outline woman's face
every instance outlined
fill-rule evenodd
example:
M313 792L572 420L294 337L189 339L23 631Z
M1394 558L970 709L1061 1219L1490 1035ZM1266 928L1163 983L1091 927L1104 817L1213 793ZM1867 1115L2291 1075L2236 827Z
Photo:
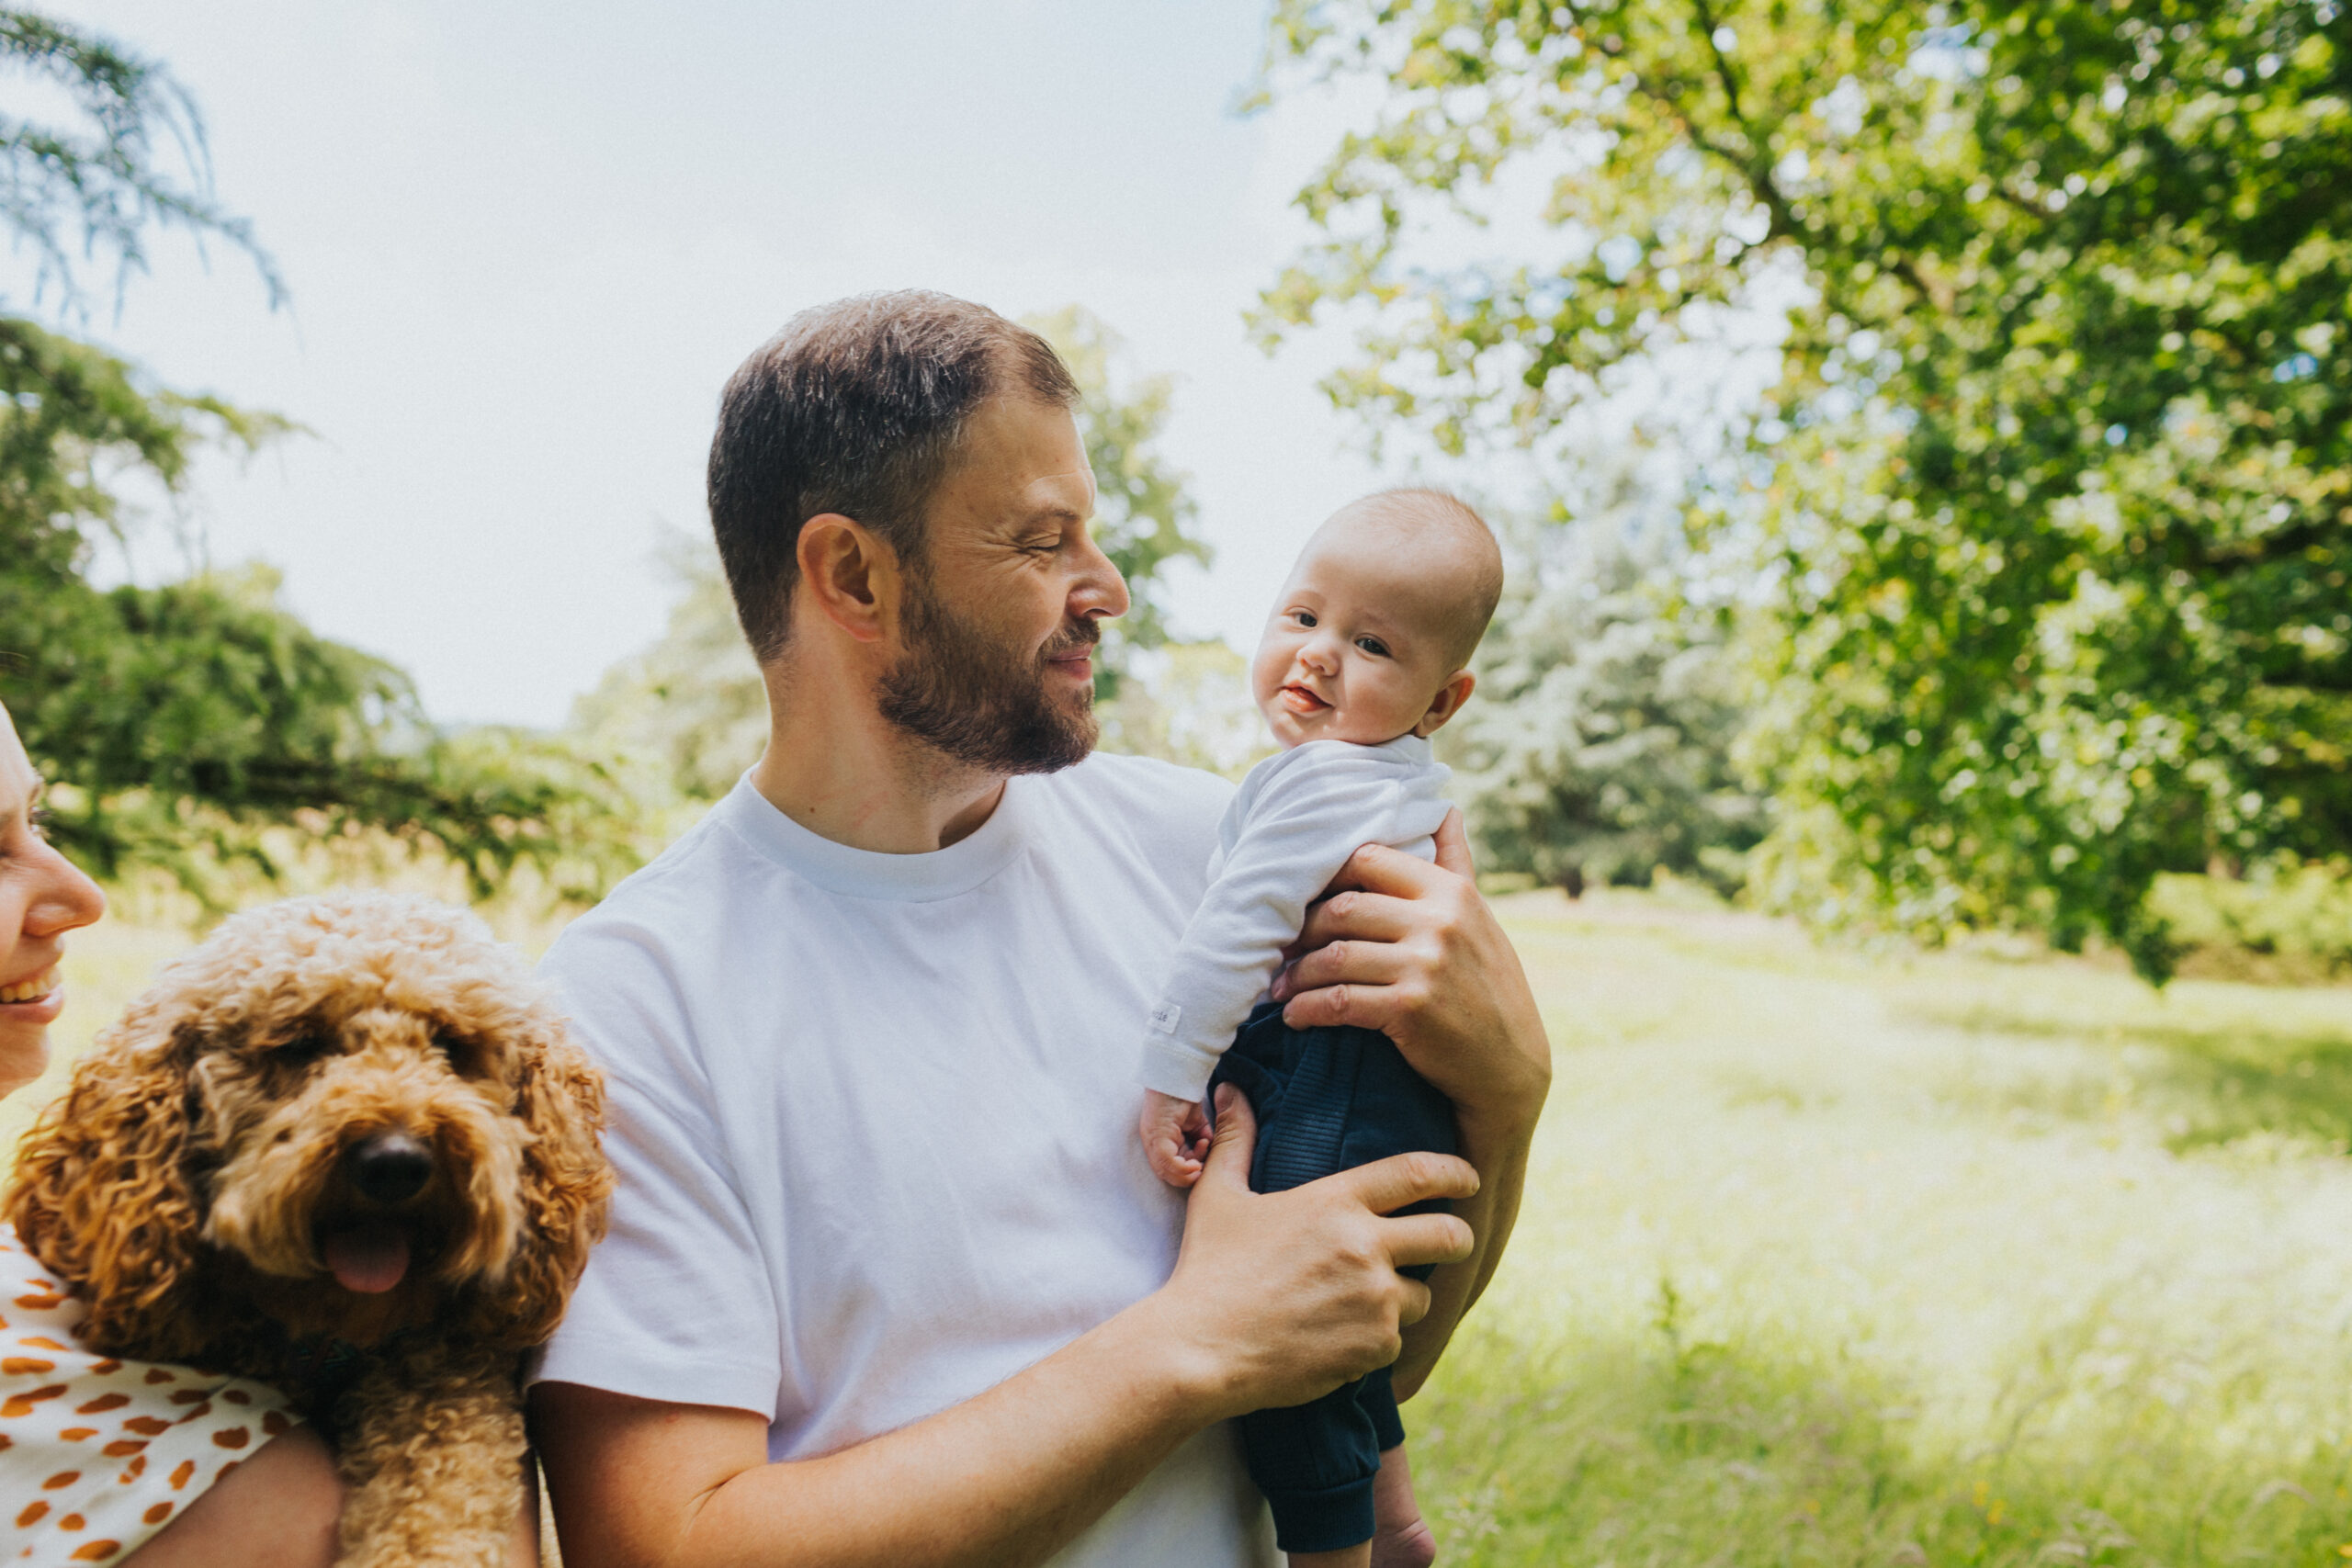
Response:
M103 913L106 902L96 885L45 841L34 819L40 786L5 707L0 705L0 1094L38 1077L47 1060L46 1031L62 1009L63 990L57 970L65 932L92 923Z

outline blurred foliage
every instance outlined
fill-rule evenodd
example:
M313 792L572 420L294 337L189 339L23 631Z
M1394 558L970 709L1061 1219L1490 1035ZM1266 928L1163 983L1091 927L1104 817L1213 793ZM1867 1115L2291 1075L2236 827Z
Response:
M225 241L253 260L275 306L285 295L273 262L256 244L248 221L225 210L213 197L203 122L192 96L164 67L112 41L34 13L0 9L0 60L63 94L75 112L68 120L48 122L0 113L0 226L38 255L37 295L53 288L67 305L79 308L85 299L75 264L112 257L117 297L130 272L145 270L145 234L151 227L179 228L201 243L209 237Z
M608 668L596 687L575 701L570 730L586 755L639 757L663 772L676 791L707 800L722 795L762 752L768 734L768 710L759 669L740 630L720 561L707 536L666 535L660 551L661 564L682 592L662 636L650 645Z
M1648 885L1660 869L1730 893L1745 879L1745 853L1763 835L1764 803L1741 787L1731 749L1744 718L1739 674L1717 617L1688 609L1673 563L1608 529L1587 528L1531 537L1476 661L1481 682L1475 699L1440 737L1441 753L1457 768L1456 791L1479 845L1481 866L1498 873L1528 873L1578 895L1588 883Z
M1076 417L1099 492L1094 538L1127 581L1132 604L1125 616L1106 624L1097 676L1097 699L1115 698L1133 661L1131 650L1156 649L1166 642L1163 566L1181 558L1206 566L1211 549L1193 530L1198 508L1186 491L1187 478L1153 449L1169 418L1173 381L1165 375L1136 375L1126 366L1121 336L1084 308L1071 304L1051 313L1024 317L1022 322L1052 342L1081 389Z
M1249 660L1219 639L1167 643L1136 656L1114 699L1097 705L1102 728L1101 746L1106 751L1149 756L1221 774L1237 782L1275 749L1250 691Z
M2001 0L1933 6L1820 0L1279 0L1270 78L1369 76L1385 88L1377 126L1347 138L1298 200L1328 236L1266 294L1261 324L1276 335L1340 305L1370 318L1359 362L1329 383L1342 406L1430 430L1442 446L1541 437L1629 364L1727 337L1760 312L1784 319L1784 375L1737 443L1690 478L1690 514L1706 542L1755 561L1773 693L1750 752L1787 806L1759 865L1761 890L1826 918L1866 916L1931 939L1962 928L2030 928L2069 948L2103 934L2161 978L2176 948L2146 897L2157 874L2280 854L2320 859L2352 841L2352 25L2340 0ZM1516 179L1542 187L1541 241L1512 261L1417 266L1414 242L1426 219L1465 214Z
M1126 579L1133 604L1126 616L1107 624L1098 659L1097 694L1112 740L1129 731L1165 734L1168 722L1127 678L1137 658L1167 644L1160 570L1172 558L1206 562L1209 548L1192 532L1196 512L1182 476L1152 448L1167 421L1171 388L1169 378L1129 373L1116 333L1075 305L1023 321L1055 344L1081 389L1075 415L1100 491L1095 539ZM767 736L767 708L759 671L741 635L717 554L707 536L676 535L662 546L662 565L684 592L660 639L615 665L575 706L571 729L587 754L640 756L666 771L679 791L707 799L722 795L759 755Z
M273 875L281 868L261 829L290 821L324 835L375 829L413 844L429 840L463 866L477 895L522 858L588 897L634 853L618 837L622 802L610 777L547 743L493 731L447 738L429 727L406 676L381 660L317 636L277 602L277 578L262 567L103 590L89 576L101 544L126 546L142 520L130 495L143 490L178 502L198 449L211 444L249 450L293 427L281 418L153 386L122 359L16 316L0 315L0 692L31 755L51 783L55 837L69 852L102 877L158 866L209 900L233 863ZM191 100L159 67L35 16L0 12L0 52L65 86L91 125L76 130L0 118L0 220L41 256L41 280L79 299L71 261L111 252L120 276L142 265L141 231L161 222L225 238L254 256L276 299L277 278L242 221L224 216L200 186L202 128ZM192 187L158 170L153 143L171 139L200 180Z
M2183 968L2189 973L2268 980L2312 981L2352 976L2352 863L2341 859L2328 863L2273 863L2257 866L2245 878L2185 875L2159 876L2150 902L2184 952Z

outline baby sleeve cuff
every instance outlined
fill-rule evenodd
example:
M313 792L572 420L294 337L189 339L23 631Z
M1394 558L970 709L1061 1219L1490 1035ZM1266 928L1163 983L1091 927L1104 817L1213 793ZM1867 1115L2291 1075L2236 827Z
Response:
M1137 1077L1143 1088L1197 1103L1202 1098L1218 1060L1216 1054L1205 1053L1188 1042L1156 1033L1146 1041Z

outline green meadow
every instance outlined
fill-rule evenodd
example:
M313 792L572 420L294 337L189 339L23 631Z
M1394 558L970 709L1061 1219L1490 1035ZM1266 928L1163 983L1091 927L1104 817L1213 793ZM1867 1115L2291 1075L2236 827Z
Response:
M1557 1050L1556 1081L1513 1252L1428 1391L1407 1410L1423 1497L1452 1564L1645 1568L1648 1565L2336 1563L2352 1559L2352 987L2262 987L2188 979L2156 994L2117 967L2049 956L1824 949L1783 924L1645 896L1522 893L1499 903L1535 982ZM187 940L168 924L119 918L79 936L67 964L75 998L58 1039L65 1058ZM12 1141L42 1089L0 1109L0 1135Z
M1452 1563L1487 1565L2344 1563L2352 1550L2352 987L2273 987L2182 980L2158 995L2120 970L2075 959L1826 951L1780 924L1633 897L1523 894L1501 902L1541 997L1557 1052L1556 1079L1514 1249L1436 1379L1408 1413L1424 1497Z

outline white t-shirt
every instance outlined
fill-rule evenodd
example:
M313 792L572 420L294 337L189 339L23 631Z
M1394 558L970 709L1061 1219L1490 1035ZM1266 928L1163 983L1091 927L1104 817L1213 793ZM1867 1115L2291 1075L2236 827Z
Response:
M1139 759L1100 756L1057 774L1012 779L987 824L939 852L899 856L859 851L809 833L741 783L702 822L567 931L544 961L585 1046L606 1069L613 1110L606 1145L619 1177L613 1221L534 1376L658 1400L752 1410L769 1419L771 1459L809 1458L881 1435L975 1396L1050 1354L1165 1282L1182 1234L1182 1199L1152 1176L1136 1137L1131 1049L1168 958L1202 892L1228 784L1209 775ZM1193 1438L1057 1559L1059 1568L1220 1568L1273 1563L1272 1534L1228 1427Z
M1222 817L1208 890L1188 923L1164 987L1147 1018L1138 1082L1144 1087L1182 1099L1199 1100L1223 1052L1277 971L1282 951L1298 936L1307 909L1359 848L1375 841L1433 860L1435 832L1451 807L1442 793L1452 771L1434 761L1429 740L1408 735L1375 747L1329 739L1310 741L1269 758L1251 771Z

